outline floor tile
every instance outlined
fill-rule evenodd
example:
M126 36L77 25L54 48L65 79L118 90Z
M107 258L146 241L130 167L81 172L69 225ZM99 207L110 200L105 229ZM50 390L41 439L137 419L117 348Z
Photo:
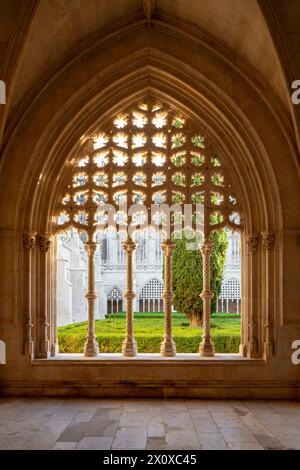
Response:
M107 450L111 448L112 443L113 439L110 437L84 437L78 444L76 448L78 450Z
M148 438L147 443L146 449L149 450L168 450L169 448L169 447L164 438Z
M206 433L208 432L198 432L197 434L201 448L204 450L226 450L229 448L228 447L224 439L224 438L220 432Z
M217 411L215 412L211 412L211 415L214 421L218 427L242 427L243 423L240 418L234 411L230 412L225 412Z
M56 442L54 446L53 445L52 450L73 450L76 448L77 444L77 442Z
M224 438L227 443L231 442L232 443L251 443L256 444L258 443L255 437L254 436L247 428L243 427L221 427L223 428L219 428Z
M264 450L264 449L260 444L246 443L228 443L229 449L232 450Z
M170 449L199 449L200 445L199 440L196 433L192 430L187 430L181 431L183 430L166 430L165 438L168 445Z
M164 424L163 426L163 424L148 424L148 438L164 438L165 434Z
M13 398L0 401L0 449L42 449L66 450L71 449L148 449L156 450L181 449L285 449L300 449L300 403L291 401L243 400L174 400L170 399L160 400L134 399L126 400L77 398L61 399L42 399Z
M291 449L300 450L300 439L283 439L282 441L282 445L287 449Z
M112 449L122 449L126 450L141 449L145 449L147 444L147 429L144 427L138 428L140 427L122 427L117 431L114 439L112 445Z
M60 435L58 439L58 441L67 442L79 442L84 436L88 423L84 422L71 422L64 430Z
M192 419L193 425L197 432L218 432L218 428L215 422L212 417L205 417L203 418L198 418Z

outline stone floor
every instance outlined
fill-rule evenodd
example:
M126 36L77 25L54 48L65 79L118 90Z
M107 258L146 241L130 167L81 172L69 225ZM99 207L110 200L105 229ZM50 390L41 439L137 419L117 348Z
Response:
M27 399L0 399L0 449L171 449L300 449L300 402L276 401L223 401L201 400L148 400L58 399Z

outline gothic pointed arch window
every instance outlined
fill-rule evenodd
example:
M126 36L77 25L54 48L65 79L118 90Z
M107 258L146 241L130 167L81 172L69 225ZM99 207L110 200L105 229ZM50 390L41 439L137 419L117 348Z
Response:
M107 297L107 314L115 313L123 311L122 310L122 300L123 298L121 290L116 286L115 286L108 292Z
M157 279L149 279L143 287L139 295L139 312L159 312L163 311L163 302L162 297L164 289L162 282Z
M203 260L203 290L202 294L204 318L203 335L199 350L201 355L215 355L210 333L211 293L210 265L211 245L210 236L212 232L227 227L233 230L241 229L240 214L241 210L233 184L221 153L208 136L188 114L155 97L145 96L144 98L119 111L111 117L91 135L83 136L78 153L74 157L64 183L54 220L57 232L76 228L84 239L88 262L88 287L86 296L88 304L88 334L85 349L86 355L96 355L98 350L94 329L95 311L95 252L98 248L97 233L106 230L107 223L114 225L118 231L127 233L124 248L126 255L126 336L123 346L123 355L134 356L137 351L134 335L133 320L134 298L133 259L136 246L132 233L146 223L164 227L165 240L162 245L164 256L164 293L165 335L162 347L162 355L175 355L175 348L171 333L172 293L171 269L173 244L171 240L172 233L188 221L183 209L184 203L192 206L195 211L187 223L195 235L199 219L201 228L201 247L197 239L196 249L201 249ZM165 205L169 208L170 222L168 228L162 209Z
M233 278L225 281L222 285L221 290L220 301L219 299L220 312L233 313L240 313L241 289L240 280Z

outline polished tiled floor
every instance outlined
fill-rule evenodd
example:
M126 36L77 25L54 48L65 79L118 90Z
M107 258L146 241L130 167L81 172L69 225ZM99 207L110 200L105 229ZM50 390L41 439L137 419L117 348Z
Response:
M73 399L0 399L0 449L164 449L300 449L300 402L276 401L221 401L199 400L132 400Z

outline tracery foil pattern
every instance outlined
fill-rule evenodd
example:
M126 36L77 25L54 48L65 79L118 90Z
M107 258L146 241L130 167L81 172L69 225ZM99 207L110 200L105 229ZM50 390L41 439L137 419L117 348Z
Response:
M118 221L126 222L126 216L119 211L120 205L126 203L129 208L133 204L146 206L149 212L152 204L158 207L162 204L202 204L204 209L203 215L204 238L201 250L203 258L203 291L201 295L204 303L204 331L202 343L199 350L201 355L214 355L214 350L210 336L210 309L212 294L210 287L210 269L207 269L211 253L210 232L227 227L235 230L241 228L239 219L240 209L226 169L210 140L191 119L168 104L148 96L114 116L97 132L88 138L84 136L79 152L64 187L64 195L58 205L55 220L58 233L76 227L87 247L96 241L95 237L100 224L105 223L106 213L101 207L110 203L117 211ZM133 331L133 312L127 312L127 323ZM89 283L89 295L92 300L94 289ZM90 312L89 321L94 321L93 312ZM129 341L134 344L133 332ZM126 349L123 344L123 354L126 355ZM132 238L128 234L127 243ZM170 315L170 307L165 314ZM93 353L89 347L89 356ZM129 356L133 355L132 347ZM97 346L93 354L97 354ZM170 336L166 330L166 337Z

